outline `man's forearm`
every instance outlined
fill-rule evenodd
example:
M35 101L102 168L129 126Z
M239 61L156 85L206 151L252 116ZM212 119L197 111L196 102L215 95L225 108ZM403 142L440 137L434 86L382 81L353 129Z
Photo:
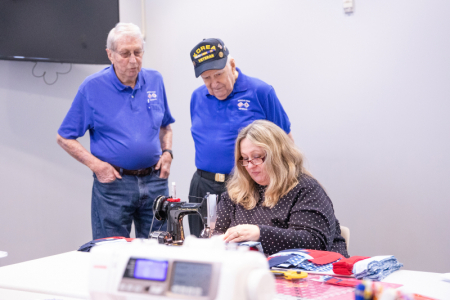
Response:
M173 136L172 130L170 125L168 125L168 126L160 128L160 134L159 136L161 145L161 149L164 150L168 149L171 150L172 148L172 134Z
M77 160L85 165L95 172L94 170L96 165L101 161L93 155L86 150L77 140L64 138L57 133L57 143L68 153Z

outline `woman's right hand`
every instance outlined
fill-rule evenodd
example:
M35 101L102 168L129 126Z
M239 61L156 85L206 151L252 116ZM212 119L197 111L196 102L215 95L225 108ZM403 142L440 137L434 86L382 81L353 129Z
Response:
M255 225L248 224L244 224L242 225L238 225L234 227L229 228L226 232L224 236L224 241L229 242L234 242L236 243L250 241L258 241L260 237L260 231L259 226Z

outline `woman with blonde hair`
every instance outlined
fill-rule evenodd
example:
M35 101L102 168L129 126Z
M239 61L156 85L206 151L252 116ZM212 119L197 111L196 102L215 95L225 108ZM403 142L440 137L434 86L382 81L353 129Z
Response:
M303 156L293 142L283 130L271 122L263 120L257 120L241 130L236 140L235 153L235 165L233 173L227 184L227 192L223 194L218 207L218 215L215 231L219 233L224 233L224 239L229 242L260 241L264 251L268 255L287 249L301 248L339 252L348 258L345 241L341 235L339 223L334 214L333 204L321 186L303 166Z

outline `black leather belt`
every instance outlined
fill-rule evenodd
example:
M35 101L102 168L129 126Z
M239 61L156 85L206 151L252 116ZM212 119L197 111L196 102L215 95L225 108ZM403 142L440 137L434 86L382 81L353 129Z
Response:
M220 182L224 182L229 179L229 174L213 173L197 169L197 174L203 178L213 181Z
M125 169L115 166L113 166L115 170L116 170L122 175L144 176L146 176L152 173L155 169L156 164L152 166L144 169L134 170L129 170Z

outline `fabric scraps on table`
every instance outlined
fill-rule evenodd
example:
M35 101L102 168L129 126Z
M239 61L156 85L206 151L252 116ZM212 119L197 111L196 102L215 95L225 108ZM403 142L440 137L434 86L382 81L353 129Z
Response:
M346 275L352 275L353 273L353 267L356 262L366 259L367 259L371 257L357 256L351 256L353 257L341 259L339 262L333 263L333 271L335 274Z
M130 242L135 239L134 238L116 237L107 237L109 238L105 238L93 240L81 246L80 247L77 251L84 252L90 252L90 251L92 247L108 243L126 242Z
M277 253L268 257L269 265L270 267L289 268L293 268L310 271L321 272L330 272L333 268L332 262L333 263L343 258L344 258L341 254L334 252L316 250L302 249L291 249L287 250L284 250Z
M246 241L248 242L244 242L238 243L238 246L246 246L250 247L250 250L259 251L259 252L264 253L263 247L262 246L260 242Z
M353 275L358 279L369 279L375 281L380 281L393 272L401 268L403 264L399 263L394 256L377 256L373 257L355 256L348 258L343 257L341 254L335 252L304 249L287 249L274 254L268 257L270 269L274 267L288 269L295 269L313 272L331 272L330 274L342 275L349 276Z
M377 256L362 260L355 263L352 270L354 274L357 279L369 279L377 281L380 281L390 274L399 269L404 265L399 263L397 259L392 255L390 256Z

